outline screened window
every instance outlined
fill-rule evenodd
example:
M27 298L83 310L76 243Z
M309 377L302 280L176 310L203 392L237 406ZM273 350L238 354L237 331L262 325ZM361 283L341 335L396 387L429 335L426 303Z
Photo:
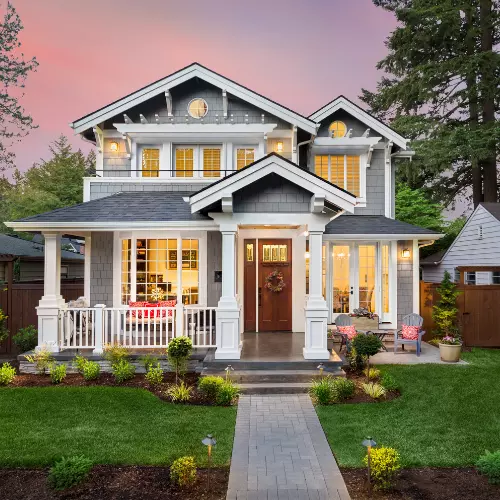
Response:
M314 167L317 175L343 189L345 189L359 197L360 195L360 157L349 155L316 155Z
M191 117L198 119L202 118L207 115L208 110L208 106L205 100L200 98L196 98L191 101L188 105L188 112Z
M221 153L221 148L203 148L203 177L220 177Z
M142 177L159 177L160 157L160 150L157 148L144 148L142 151Z
M500 271L493 271L492 274L492 284L497 285L499 285L500 283Z
M466 285L476 285L476 272L465 272L465 280L464 280Z
M347 129L345 124L341 121L335 121L330 124L329 128L330 136L334 138L341 138L345 136L346 134Z
M237 148L236 153L236 162L237 170L239 170L254 162L255 156L255 148Z
M177 148L175 156L175 177L193 177L194 163L194 148Z

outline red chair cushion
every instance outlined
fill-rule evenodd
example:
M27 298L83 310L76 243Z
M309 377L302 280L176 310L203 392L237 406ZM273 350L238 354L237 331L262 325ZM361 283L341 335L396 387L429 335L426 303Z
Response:
M159 307L175 307L177 303L177 299L171 299L173 300L159 301L159 304L158 302ZM173 311L169 309L168 313L168 317L172 317L173 315ZM162 317L166 317L166 315L167 311L162 311Z
M420 327L416 326L411 326L402 324L402 337L403 339L412 340L418 340Z
M144 301L129 301L129 307L133 308L138 307L146 307L144 306L148 303ZM137 311L133 310L131 311L131 315L134 319L137 315L138 319L142 317L142 311Z
M351 340L358 334L354 325L349 325L351 326L339 326L337 327L339 332L346 335L349 340Z

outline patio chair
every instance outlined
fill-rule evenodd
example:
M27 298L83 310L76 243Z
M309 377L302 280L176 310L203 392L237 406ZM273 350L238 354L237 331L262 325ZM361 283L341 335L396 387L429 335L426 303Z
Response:
M346 314L341 314L336 317L335 321L335 325L338 327L348 326L352 326L353 322L352 321L352 317ZM348 339L347 335L338 331L337 333L341 336L341 342L340 351L342 351L342 347L345 346L347 351L349 351L347 341L348 343Z
M412 313L405 316L402 321L402 325L419 327L418 335L418 339L404 339L402 336L402 329L397 331L394 336L394 353L396 353L399 345L401 345L404 352L404 345L416 345L416 352L417 356L420 356L421 350L421 343L423 335L426 333L422 328L423 322L423 318L419 315L415 313Z

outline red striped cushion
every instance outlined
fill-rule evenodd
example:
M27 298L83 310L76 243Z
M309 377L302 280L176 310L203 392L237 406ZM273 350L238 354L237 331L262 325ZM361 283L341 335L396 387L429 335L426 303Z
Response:
M347 335L347 339L351 340L355 337L357 333L354 325L349 325L351 326L338 326L338 331L343 334Z
M420 327L416 326L411 326L402 324L402 337L403 339L412 340L418 340Z

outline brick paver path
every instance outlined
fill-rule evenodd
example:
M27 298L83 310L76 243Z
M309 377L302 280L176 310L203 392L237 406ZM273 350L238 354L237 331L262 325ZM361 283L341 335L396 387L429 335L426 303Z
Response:
M342 477L310 399L308 395L282 395L242 396L239 401L228 489L227 500L321 500L325 499L346 500L350 498Z

